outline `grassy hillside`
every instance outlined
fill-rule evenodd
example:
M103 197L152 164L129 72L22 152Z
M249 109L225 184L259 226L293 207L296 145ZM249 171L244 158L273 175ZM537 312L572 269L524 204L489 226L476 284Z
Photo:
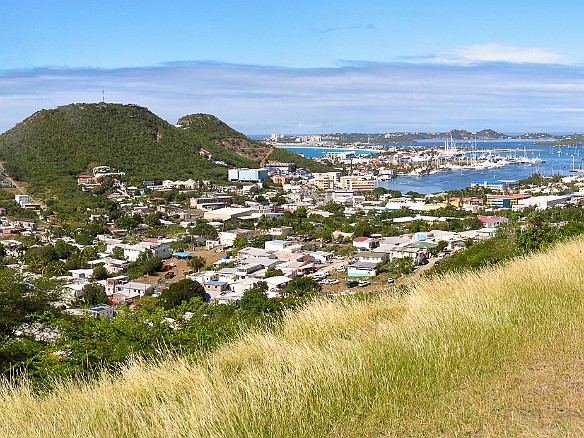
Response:
M141 106L98 103L94 104L73 104L50 110L39 111L0 136L0 160L4 161L6 169L13 178L30 183L29 192L40 198L54 198L55 202L87 201L90 196L81 194L76 185L76 175L98 165L107 165L127 173L128 177L137 179L225 179L227 172L225 167L216 165L199 156L198 150L201 146L188 139L181 131Z
M155 365L135 361L116 375L105 375L96 382L64 383L53 394L34 395L26 385L0 388L0 433L17 436L250 436L418 436L582 436L584 432L584 271L580 260L584 242L580 239L545 253L477 273L425 280L404 296L382 294L359 300L320 301L287 316L280 330L249 334L195 363L176 357Z
M277 148L273 148L267 159L272 161L283 162L290 162L295 163L298 168L304 168L308 169L313 172L330 172L337 170L330 166L319 163L313 160L304 157L296 153L289 151L285 149Z
M330 166L324 165L303 157L293 152L283 149L276 148L259 141L251 140L243 134L233 129L214 116L206 114L194 114L180 118L178 124L184 127L185 131L195 139L206 145L205 149L214 156L224 160L228 159L237 166L255 168L265 164L266 160L295 163L300 168L305 168L315 172L326 172L335 170Z

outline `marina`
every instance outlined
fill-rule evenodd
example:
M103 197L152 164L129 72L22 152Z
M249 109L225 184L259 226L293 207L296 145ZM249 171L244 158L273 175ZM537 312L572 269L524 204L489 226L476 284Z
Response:
M525 140L479 140L454 142L450 139L446 141L430 140L422 140L414 143L383 145L384 149L375 151L353 148L294 147L289 149L308 158L331 160L335 164L351 169L366 178L374 178L379 186L404 192L413 191L426 194L469 187L472 182L498 179L517 180L526 178L535 173L545 176L559 175L564 176L581 174L584 151L581 144L565 146L556 145L552 142L540 142ZM368 169L374 171L368 173L363 170Z

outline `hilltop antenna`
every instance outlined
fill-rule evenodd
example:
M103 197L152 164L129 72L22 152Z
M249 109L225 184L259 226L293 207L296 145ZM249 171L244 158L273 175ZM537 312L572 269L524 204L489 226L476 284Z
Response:
M102 91L102 102L105 102L105 92L103 88Z

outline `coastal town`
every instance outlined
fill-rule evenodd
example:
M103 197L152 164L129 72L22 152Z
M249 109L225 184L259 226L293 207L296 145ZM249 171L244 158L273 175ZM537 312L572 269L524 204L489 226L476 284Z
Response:
M2 208L2 246L11 267L30 278L49 275L60 284L63 304L68 312L113 317L116 307L130 304L145 296L156 296L170 285L182 279L190 279L203 285L206 302L221 304L240 301L246 292L261 282L265 282L267 297L278 297L294 278L309 277L328 295L386 291L400 286L410 276L434 266L472 243L493 237L500 226L507 225L512 214L523 228L530 223L521 220L522 212L582 204L584 197L584 177L577 174L521 183L516 180L487 180L474 182L467 190L471 195L401 193L378 186L378 177L390 178L407 156L396 152L387 163L377 157L329 156L339 171L319 173L297 168L293 163L267 162L262 169L232 168L228 170L229 185L216 185L209 181L143 181L141 185L128 185L123 172L101 165L77 176L78 191L107 190L107 198L117 204L121 216L113 222L101 208L86 212L95 234L63 235L54 218L45 214L46 207L23 193L14 194L14 207ZM102 302L83 305L88 285L101 287L105 293ZM157 268L146 273L128 267L152 258L158 261ZM42 260L39 249L66 247L65 254ZM66 254L90 254L78 263L70 263ZM459 154L446 146L440 155L454 157ZM30 213L25 217L12 217L13 210Z

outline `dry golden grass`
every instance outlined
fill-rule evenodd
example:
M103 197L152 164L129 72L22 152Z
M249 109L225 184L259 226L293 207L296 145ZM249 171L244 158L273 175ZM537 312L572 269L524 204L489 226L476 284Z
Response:
M420 281L409 296L401 298L383 294L365 301L346 299L316 302L287 316L280 330L250 333L194 363L180 357L157 363L132 362L116 376L104 376L96 381L61 383L52 394L37 396L26 385L0 387L0 433L9 436L215 436L219 437L294 436L584 436L582 387L584 355L584 265L582 259L583 241L574 241L549 252L476 273Z

